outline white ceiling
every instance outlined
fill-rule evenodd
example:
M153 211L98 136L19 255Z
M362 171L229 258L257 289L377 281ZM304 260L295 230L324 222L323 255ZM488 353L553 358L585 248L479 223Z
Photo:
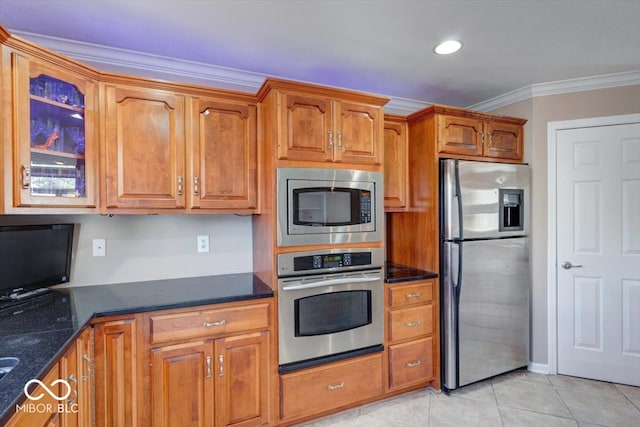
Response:
M497 1L475 0L341 0L181 0L0 0L0 24L22 37L54 46L69 46L70 41L82 41L82 45L64 52L108 71L123 71L122 58L135 60L130 51L152 54L139 56L141 62L157 63L168 58L180 59L178 68L200 70L225 67L252 72L248 81L261 80L267 75L377 93L400 99L468 107L531 85L640 70L640 0L502 0ZM437 42L449 38L463 40L463 49L453 56L437 56L431 51ZM78 52L97 51L106 47L125 49L92 56ZM244 89L255 92L250 82ZM235 70L222 71L234 76Z

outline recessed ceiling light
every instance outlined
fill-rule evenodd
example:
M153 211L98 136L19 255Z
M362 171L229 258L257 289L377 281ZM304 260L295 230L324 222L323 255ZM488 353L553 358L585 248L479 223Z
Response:
M458 51L462 47L462 43L456 40L448 40L439 44L434 48L434 52L441 55L445 55L454 53Z

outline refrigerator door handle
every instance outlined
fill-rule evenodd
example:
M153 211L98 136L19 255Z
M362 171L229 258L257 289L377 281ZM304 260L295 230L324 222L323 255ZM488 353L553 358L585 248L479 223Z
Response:
M456 246L457 250L457 258L456 256L457 268L456 277L453 285L455 294L456 310L458 305L461 290L462 282L463 260L463 246L462 242L454 242Z
M458 234L457 239L463 240L464 238L463 204L462 197L460 181L459 161L455 159L454 176L454 182L455 180L454 189L454 197L457 202L458 230Z

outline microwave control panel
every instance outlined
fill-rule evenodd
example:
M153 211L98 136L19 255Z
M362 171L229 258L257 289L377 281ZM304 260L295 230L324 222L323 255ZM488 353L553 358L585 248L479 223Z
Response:
M372 218L371 209L372 209L371 192L369 191L360 191L360 220L361 224L366 224L371 223Z

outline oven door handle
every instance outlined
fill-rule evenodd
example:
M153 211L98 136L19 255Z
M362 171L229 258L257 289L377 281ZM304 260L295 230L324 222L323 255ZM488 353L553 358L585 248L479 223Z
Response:
M307 289L335 285L349 284L362 283L373 282L381 280L380 276L375 277L349 278L343 278L329 279L295 285L289 285L282 288L283 291L296 290Z

